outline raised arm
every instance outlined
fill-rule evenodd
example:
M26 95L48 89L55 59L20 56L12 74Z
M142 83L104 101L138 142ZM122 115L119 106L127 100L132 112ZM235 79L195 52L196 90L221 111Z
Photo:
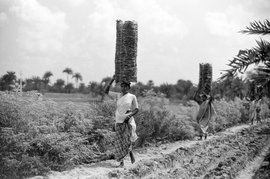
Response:
M105 88L104 93L108 95L110 88L112 84L115 79L115 75L114 75L109 83L110 84L107 84Z

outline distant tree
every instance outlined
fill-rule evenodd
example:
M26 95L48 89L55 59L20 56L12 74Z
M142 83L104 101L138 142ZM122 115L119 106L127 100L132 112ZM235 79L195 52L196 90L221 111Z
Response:
M15 82L17 78L15 74L15 72L11 71L7 71L7 73L3 75L0 79L0 89L3 90L12 90L14 88L15 84Z
M137 82L137 83L131 86L130 92L135 95L138 96L142 96L144 92L145 91L149 89L149 87L148 87L141 82Z
M68 83L65 87L65 89L67 93L71 93L74 88L73 84L72 83Z
M37 76L33 76L32 78L26 79L26 85L24 86L24 90L27 91L35 90L39 91L43 88L43 84L44 84L42 79L41 78Z
M88 91L84 83L80 83L78 90L80 93L88 93Z
M216 81L212 83L212 94L217 97L219 98L223 98L225 97L232 100L236 97L238 97L242 99L247 96L248 90L248 86L245 81L241 78L240 77L236 77L230 76L223 80Z
M45 85L45 88L48 89L48 85L50 82L50 77L53 76L52 72L48 71L44 73L43 78L42 78Z
M174 85L166 83L164 83L160 85L159 89L161 93L165 94L167 98L171 98L173 95L173 94L177 93L174 91L176 91Z
M79 80L82 81L82 77L80 73L79 74L78 72L74 74L73 77L74 79L75 77L76 87L77 89L78 87L78 82Z
M89 82L88 87L87 87L93 96L96 96L101 94L102 88L101 90L102 87L100 83L94 81L90 81L92 82Z
M68 82L69 76L70 75L74 74L73 73L73 70L72 69L67 67L67 68L64 69L63 72L64 73L68 74L67 75L67 80L66 84L70 83Z
M179 79L176 84L175 86L176 90L176 95L178 99L182 99L184 96L188 96L189 91L190 91L193 86L192 82L188 80L187 81L185 80Z
M53 87L56 91L57 92L62 92L64 87L65 81L62 79L57 79L53 86Z

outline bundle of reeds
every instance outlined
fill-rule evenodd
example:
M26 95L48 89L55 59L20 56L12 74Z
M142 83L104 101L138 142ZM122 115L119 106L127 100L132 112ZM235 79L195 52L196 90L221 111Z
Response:
M122 67L121 61L122 63L121 56L121 51L122 47L121 49L122 43L122 32L123 22L121 20L117 20L116 23L116 45L115 62L115 78L116 82L122 81L121 80L121 65Z
M116 30L117 28L116 39L116 43L115 64L115 77L116 83L123 81L130 82L137 82L137 64L136 60L137 54L137 50L138 30L137 32L138 27L136 22L134 21L125 21L124 24L121 20L117 20L117 25Z
M212 75L212 65L208 63L200 63L199 66L200 67L199 72L199 77L198 92L199 94L203 94L210 95L211 91Z

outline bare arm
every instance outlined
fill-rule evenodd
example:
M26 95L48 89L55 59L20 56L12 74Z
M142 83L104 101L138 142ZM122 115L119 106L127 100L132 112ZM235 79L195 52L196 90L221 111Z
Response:
M130 111L130 114L126 117L125 122L126 122L133 116L138 113L139 109L137 108L136 108L132 111Z
M110 84L107 84L105 88L104 93L108 95L110 88L112 84L115 79L115 76L113 76L113 77L109 83Z

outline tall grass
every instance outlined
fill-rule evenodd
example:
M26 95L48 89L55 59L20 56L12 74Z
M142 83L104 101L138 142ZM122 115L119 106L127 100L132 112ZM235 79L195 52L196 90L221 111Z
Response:
M49 100L37 100L34 98L22 98L11 95L0 95L0 178L20 178L35 175L41 175L51 170L62 171L80 164L89 162L101 155L108 152L113 152L114 133L112 129L114 122L114 114L116 107L115 101L110 101L95 104L64 102L59 103ZM154 94L150 94L139 100L140 111L135 117L139 139L137 143L136 147L141 147L147 144L189 139L193 138L197 135L198 127L195 117L198 106L195 102L189 101L186 105L178 104L171 105L168 100L161 96ZM236 124L247 121L245 116L246 110L243 105L243 101L237 99L234 101L229 101L222 100L214 102L216 108L217 116L212 122L210 128L210 132L216 132ZM264 117L270 114L266 104L262 111Z

